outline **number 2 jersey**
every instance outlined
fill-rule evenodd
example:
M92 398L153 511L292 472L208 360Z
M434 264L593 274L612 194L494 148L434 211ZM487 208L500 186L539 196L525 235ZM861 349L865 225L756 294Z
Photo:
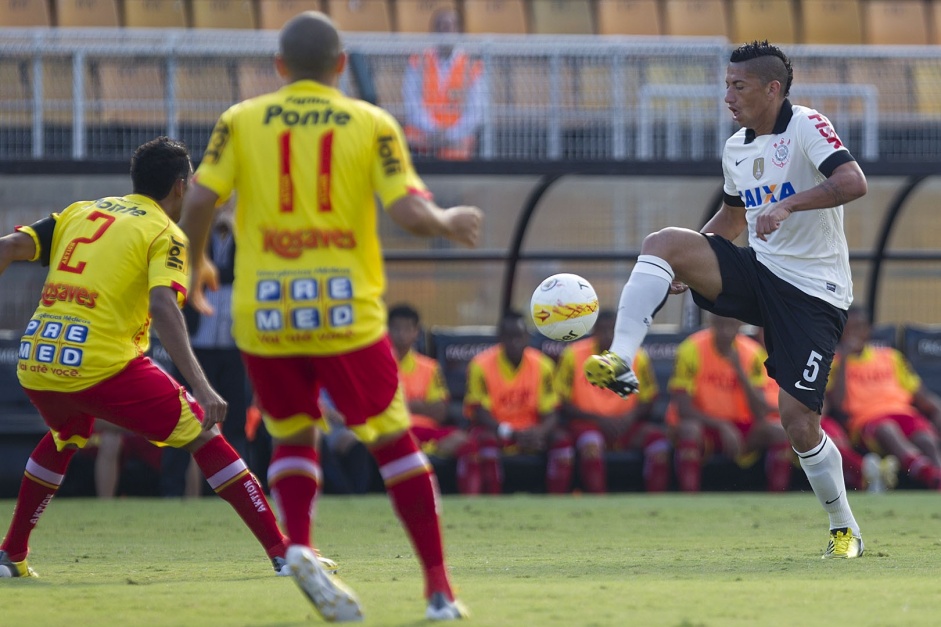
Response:
M184 303L188 282L187 238L153 199L142 195L131 195L75 203L51 217L56 221L50 232L38 224L17 228L34 239L37 252L35 260L49 261L49 268L38 306L25 331L19 347L18 377L24 387L35 390L70 391L83 390L120 372L128 362L144 354L150 343L149 291L154 287L165 286L176 290L179 303Z
M385 334L384 271L377 225L376 197L386 207L408 194L429 194L413 168L399 124L383 109L345 96L334 88L309 80L300 80L268 94L234 105L220 117L194 180L225 199L235 190L237 197L234 231L237 245L233 291L233 334L240 350L253 354L271 356L340 354L373 344Z

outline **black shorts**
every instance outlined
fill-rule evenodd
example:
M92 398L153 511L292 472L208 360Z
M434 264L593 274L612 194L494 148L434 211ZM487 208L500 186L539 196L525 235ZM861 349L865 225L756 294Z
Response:
M722 291L714 303L692 290L693 298L698 306L720 316L734 318L753 325L764 327L766 348L769 356L765 364L769 375L778 382L780 388L816 412L821 412L832 359L847 318L846 311L808 294L772 273L768 268L758 261L755 251L749 247L740 247L720 236L706 235L707 239L718 259L722 281Z

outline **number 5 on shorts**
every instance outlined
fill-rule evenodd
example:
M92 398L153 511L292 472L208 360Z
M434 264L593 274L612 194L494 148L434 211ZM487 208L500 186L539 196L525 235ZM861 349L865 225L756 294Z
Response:
M804 381L811 383L815 382L819 374L820 368L820 363L823 358L823 356L815 351L811 351L810 355L807 361L807 367L803 372L803 377ZM806 390L813 390L813 388L805 385L801 381L797 381L794 385L799 389Z

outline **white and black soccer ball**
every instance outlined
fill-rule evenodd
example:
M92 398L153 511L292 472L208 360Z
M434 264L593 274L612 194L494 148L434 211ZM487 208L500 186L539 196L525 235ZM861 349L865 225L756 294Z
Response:
M573 341L588 334L597 320L599 309L598 297L592 285L581 276L569 273L561 273L546 278L534 291L531 301L531 315L536 328L545 336L558 341Z

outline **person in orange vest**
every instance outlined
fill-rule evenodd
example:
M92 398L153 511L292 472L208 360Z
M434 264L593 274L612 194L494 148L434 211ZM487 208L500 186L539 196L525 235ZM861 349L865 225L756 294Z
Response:
M712 315L708 327L691 335L678 346L674 372L669 383L672 402L666 416L675 438L675 464L680 491L695 492L700 490L703 458L713 453L722 453L744 467L754 464L761 453L765 452L765 471L768 491L786 491L791 483L792 455L785 431L779 421L770 420L764 389L768 380L764 363L768 355L759 343L739 332L741 324L738 320Z
M522 315L515 311L507 311L499 324L498 344L478 354L469 364L464 402L465 414L474 424L472 431L476 438L484 493L501 494L503 480L500 464L501 455L545 453L547 457L546 486L549 493L563 493L570 489L574 451L569 438L560 426L557 411L558 399L554 389L552 360L540 351L527 345L530 337Z
M579 460L578 469L583 490L592 493L602 493L607 491L604 456L606 450L642 450L644 458L643 473L646 492L661 492L667 490L670 478L669 467L671 446L662 427L650 421L652 408L659 391L649 355L642 349L637 352L632 368L639 380L639 388L636 394L623 398L591 385L586 379L582 366L588 357L608 349L613 339L616 313L610 310L601 310L590 337L574 343L562 351L556 373L555 386L560 399L560 414L575 445Z
M469 58L467 54L452 45L447 44L430 48L420 55L413 55L409 60L404 77L402 91L405 108L405 133L413 153L452 160L467 160L473 157L476 146L476 136L483 117L486 83L482 80L483 68L481 61ZM462 32L460 16L453 8L442 8L434 13L431 22L431 32L454 35Z
M446 458L456 457L458 490L463 494L480 494L480 472L476 451L476 444L466 431L455 426L447 424L450 395L438 361L413 350L421 329L419 312L408 304L400 304L390 308L388 315L389 333L399 367L400 380L404 389L406 403L411 416L411 431L426 454Z
M870 344L871 325L866 312L857 306L850 306L845 328L837 349L827 386L827 400L834 413L845 416L850 439L881 455L894 455L901 467L916 481L930 488L941 489L941 447L938 429L941 425L941 399L927 388L899 351L889 347L877 347Z

